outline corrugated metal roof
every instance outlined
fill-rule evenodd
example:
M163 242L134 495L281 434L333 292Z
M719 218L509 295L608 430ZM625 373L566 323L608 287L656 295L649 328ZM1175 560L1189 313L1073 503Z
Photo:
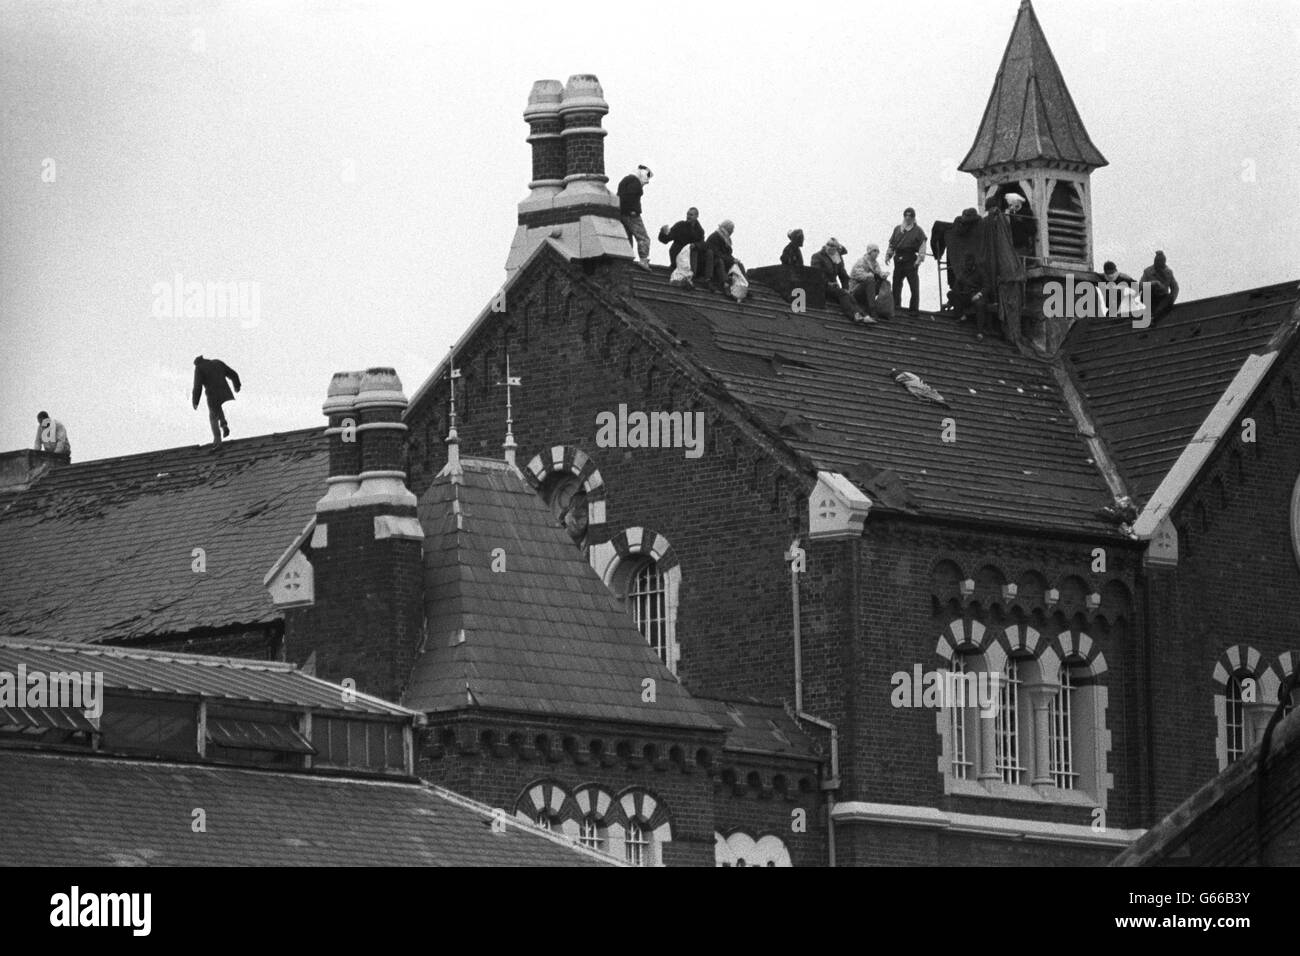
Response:
M178 695L315 708L345 712L415 716L413 711L308 675L288 663L244 660L124 648L0 639L0 670L16 674L20 663L29 672L102 672L105 690Z

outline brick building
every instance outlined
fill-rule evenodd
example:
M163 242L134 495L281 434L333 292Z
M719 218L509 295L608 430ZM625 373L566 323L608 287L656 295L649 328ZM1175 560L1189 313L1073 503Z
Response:
M1300 566L1300 448L1295 390L1300 293L1295 282L1182 304L1147 328L1119 318L1072 320L1043 308L1053 282L1094 284L1090 173L1107 163L1084 129L1029 2L1022 4L964 170L976 177L977 203L1012 190L1024 196L1040 227L1027 254L1022 323L1003 341L935 312L859 328L828 307L814 284L795 309L775 269L754 269L746 303L668 285L666 269L635 268L603 166L604 92L592 75L535 83L526 110L533 169L500 289L467 328L449 358L409 400L391 368L335 374L324 404L329 428L228 443L219 457L185 449L20 473L0 495L0 568L23 597L0 609L0 633L280 656L425 715L417 750L421 777L631 862L674 864L1105 864L1155 826L1205 782L1258 749L1271 715L1294 706ZM985 700L942 701L940 689L984 687ZM212 576L193 573L191 548L203 546ZM89 576L97 602L78 601L76 584ZM61 545L79 533L82 554Z

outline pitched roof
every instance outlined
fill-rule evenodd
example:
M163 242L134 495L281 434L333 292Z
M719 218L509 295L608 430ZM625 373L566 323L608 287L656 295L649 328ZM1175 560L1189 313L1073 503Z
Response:
M503 816L494 833L492 808L427 784L317 776L306 774L0 749L0 865L77 866L149 865L164 866L580 866L621 865L619 860L565 843L562 839ZM191 823L196 806L205 810L207 832L193 833Z
M95 672L103 675L104 688L139 693L168 694L318 708L347 712L414 716L409 710L355 690L343 695L340 686L305 673L293 664L113 647L34 642L0 638L0 671L15 673L21 663L30 672Z
M0 574L7 592L22 599L0 603L0 634L72 642L110 641L243 624L261 624L280 618L262 586L263 575L310 517L325 486L327 458L322 429L316 428L225 442L218 451L192 446L74 464L51 471L30 489L18 495L0 515ZM205 549L206 572L193 572L193 548Z
M1276 334L1297 319L1293 313L1300 302L1300 284L1294 281L1175 305L1173 311L1144 331L1132 328L1130 321L1087 320L1075 324L1064 346L1076 380L1096 424L1116 457L1134 498L1140 502L1152 496L1250 355L1265 351Z
M865 327L854 326L835 308L811 308L800 314L762 284L750 284L751 297L741 307L719 295L670 287L663 268L647 272L614 262L599 282L665 346L758 417L773 438L806 457L816 469L845 473L884 510L889 507L924 515L1074 532L1119 533L1093 512L1114 500L1093 462L1049 365L996 338L977 339L971 327L939 314L902 317ZM891 377L891 370L911 372L942 394L949 408L915 395ZM943 418L956 422L956 442L942 441Z
M537 495L514 469L501 462L462 458L463 482L454 485L445 473L429 487L419 503L419 515L425 534L427 646L415 665L401 703L418 711L443 711L478 707L561 717L581 717L712 730L719 728L667 669ZM642 681L655 679L656 701L642 701ZM505 551L505 572L493 572L493 549Z
M1092 169L1107 165L1107 161L1091 142L1029 0L1022 1L974 143L959 168L972 174L998 164L1044 160L1081 164Z
M1259 864L1260 836L1265 845L1283 841L1285 830L1300 827L1300 788L1294 785L1300 760L1300 710L1277 723L1270 745L1263 808L1259 801L1261 743L1255 746L1185 800L1177 809L1123 851L1110 865L1119 866L1191 865L1196 866L1239 866ZM1296 865L1300 860L1294 857L1288 860L1267 860L1272 864ZM1297 846L1293 837L1289 845Z
M818 743L799 726L780 705L768 704L752 699L745 700L696 698L702 706L727 732L724 750L734 752L786 756L817 760L821 752Z

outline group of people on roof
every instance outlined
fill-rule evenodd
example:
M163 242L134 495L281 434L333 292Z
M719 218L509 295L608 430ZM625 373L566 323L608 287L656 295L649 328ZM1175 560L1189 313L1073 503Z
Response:
M850 269L846 267L847 247L832 235L810 258L808 266L817 272L828 302L834 302L852 323L866 325L901 314L903 286L909 287L908 315L919 314L919 268L926 258L927 235L917 222L914 208L908 207L890 237L882 262L880 246L871 242ZM997 298L998 279L990 276L988 242L975 239L986 219L996 220L1007 255L1020 258L1019 277L1023 281L1023 264L1034 262L1039 226L1024 197L1012 191L988 197L983 218L974 208L965 209L954 223L936 223L936 257L949 250L948 296L940 311L975 319L980 333L998 330L991 318ZM696 207L689 208L684 219L659 229L658 241L669 246L670 284L690 289L699 286L741 302L748 293L748 273L733 251L734 221L725 218L707 237ZM620 216L630 243L636 243L637 265L649 271L650 239L642 218L641 198L653 174L644 164L622 179L618 187ZM1160 251L1154 263L1143 274L1140 283L1149 283L1153 320L1171 310L1179 289ZM790 229L780 261L795 288L805 267L803 229ZM1105 270L1107 283L1137 286L1109 261ZM940 225L947 227L947 236L939 236ZM995 268L992 275L1006 277Z

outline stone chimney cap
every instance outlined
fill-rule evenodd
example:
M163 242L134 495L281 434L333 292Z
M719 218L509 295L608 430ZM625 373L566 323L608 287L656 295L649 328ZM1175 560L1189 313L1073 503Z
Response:
M372 367L367 369L361 378L359 390L356 401L358 406L378 402L382 404L407 405L407 398L402 392L402 384L395 370L390 367Z
M334 373L328 387L327 398L322 410L326 415L351 409L359 391L363 373L359 371L343 371Z
M551 79L536 80L532 87L524 114L525 122L540 116L557 114L559 109L564 92L564 87L560 81Z
M561 112L577 110L595 110L606 114L609 108L603 94L603 90L597 77L592 74L576 74L569 77L564 89L560 108Z

